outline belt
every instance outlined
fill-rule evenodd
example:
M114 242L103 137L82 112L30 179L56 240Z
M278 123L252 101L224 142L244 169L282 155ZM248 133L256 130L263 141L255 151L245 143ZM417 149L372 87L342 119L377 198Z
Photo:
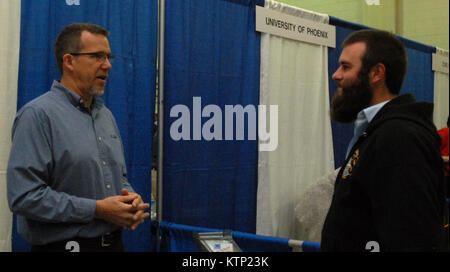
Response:
M122 238L122 233L121 229L111 233L107 233L98 237L90 238L84 238L78 237L72 240L82 243L86 243L95 245L99 245L102 247L109 247L120 239Z
M117 245L122 246L122 233L121 229L116 231L99 236L91 238L79 237L75 237L67 240L54 242L44 245L32 245L32 251L71 251L75 252L80 251L87 251L108 250L106 249L117 247Z

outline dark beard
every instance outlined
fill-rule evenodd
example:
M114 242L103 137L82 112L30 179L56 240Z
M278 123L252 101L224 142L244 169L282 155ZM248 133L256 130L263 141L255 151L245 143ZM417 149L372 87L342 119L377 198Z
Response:
M367 73L366 75L358 74L359 81L347 87L342 87L342 91L340 94L337 92L333 95L331 105L330 111L331 119L338 122L343 123L348 123L353 121L356 119L358 112L369 106L373 95L370 86L368 77Z

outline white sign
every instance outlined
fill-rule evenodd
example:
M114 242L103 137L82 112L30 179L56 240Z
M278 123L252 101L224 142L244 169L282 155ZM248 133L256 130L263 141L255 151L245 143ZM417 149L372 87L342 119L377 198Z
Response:
M433 53L432 56L432 70L444 73L449 74L449 51L443 52L438 51L437 53Z
M336 40L336 31L334 26L327 24L319 23L285 14L258 6L256 6L256 31L267 33L287 38L306 42L335 48Z

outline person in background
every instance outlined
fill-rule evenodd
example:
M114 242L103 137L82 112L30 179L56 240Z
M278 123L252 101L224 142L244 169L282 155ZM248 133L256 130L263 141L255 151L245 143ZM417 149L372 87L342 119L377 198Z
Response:
M349 145L345 162L338 174L335 182L333 198L322 230L321 251L448 251L444 227L446 214L443 184L442 159L439 150L440 138L432 121L433 104L424 102L419 102L410 94L399 95L407 67L407 54L402 42L389 32L370 29L352 32L342 44L343 49L339 60L340 66L332 77L339 87L332 99L330 112L333 120L344 123L355 122L354 136Z
M68 249L79 251L124 251L122 236L122 229L136 229L150 214L144 210L150 206L133 189L127 179L123 148L119 130L112 114L101 98L107 81L113 58L108 40L109 32L101 27L93 24L82 23L67 25L57 37L55 44L55 56L62 80L55 80L49 91L25 105L17 113L12 130L12 144L7 171L7 195L10 208L17 216L18 233L31 244L31 251L64 251Z
M444 162L445 168L444 167L445 174L447 181L447 187L448 189L449 181L449 119L448 117L447 123L447 127L441 128L438 132L442 139L440 148L442 157ZM447 199L449 197L448 193L449 193L447 189Z
M445 183L446 201L450 211L450 201L449 203L450 195L450 190L449 161L449 118L448 116L447 123L447 127L441 128L438 132L441 137L441 145L440 147L442 158L444 162L444 173L446 181ZM447 223L446 228L447 233L449 233L449 227ZM450 238L449 241L450 243Z

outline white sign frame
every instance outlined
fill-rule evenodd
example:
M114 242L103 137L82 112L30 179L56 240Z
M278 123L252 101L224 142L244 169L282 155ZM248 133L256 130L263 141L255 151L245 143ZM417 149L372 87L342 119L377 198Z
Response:
M441 72L447 74L449 74L449 53L448 51L444 52L440 52L438 51L437 53L433 53L432 56L432 70L435 71Z
M258 6L256 6L256 31L275 35L286 38L334 48L336 47L336 28L332 25L314 22L310 20L304 19L290 15L285 14L272 10Z

